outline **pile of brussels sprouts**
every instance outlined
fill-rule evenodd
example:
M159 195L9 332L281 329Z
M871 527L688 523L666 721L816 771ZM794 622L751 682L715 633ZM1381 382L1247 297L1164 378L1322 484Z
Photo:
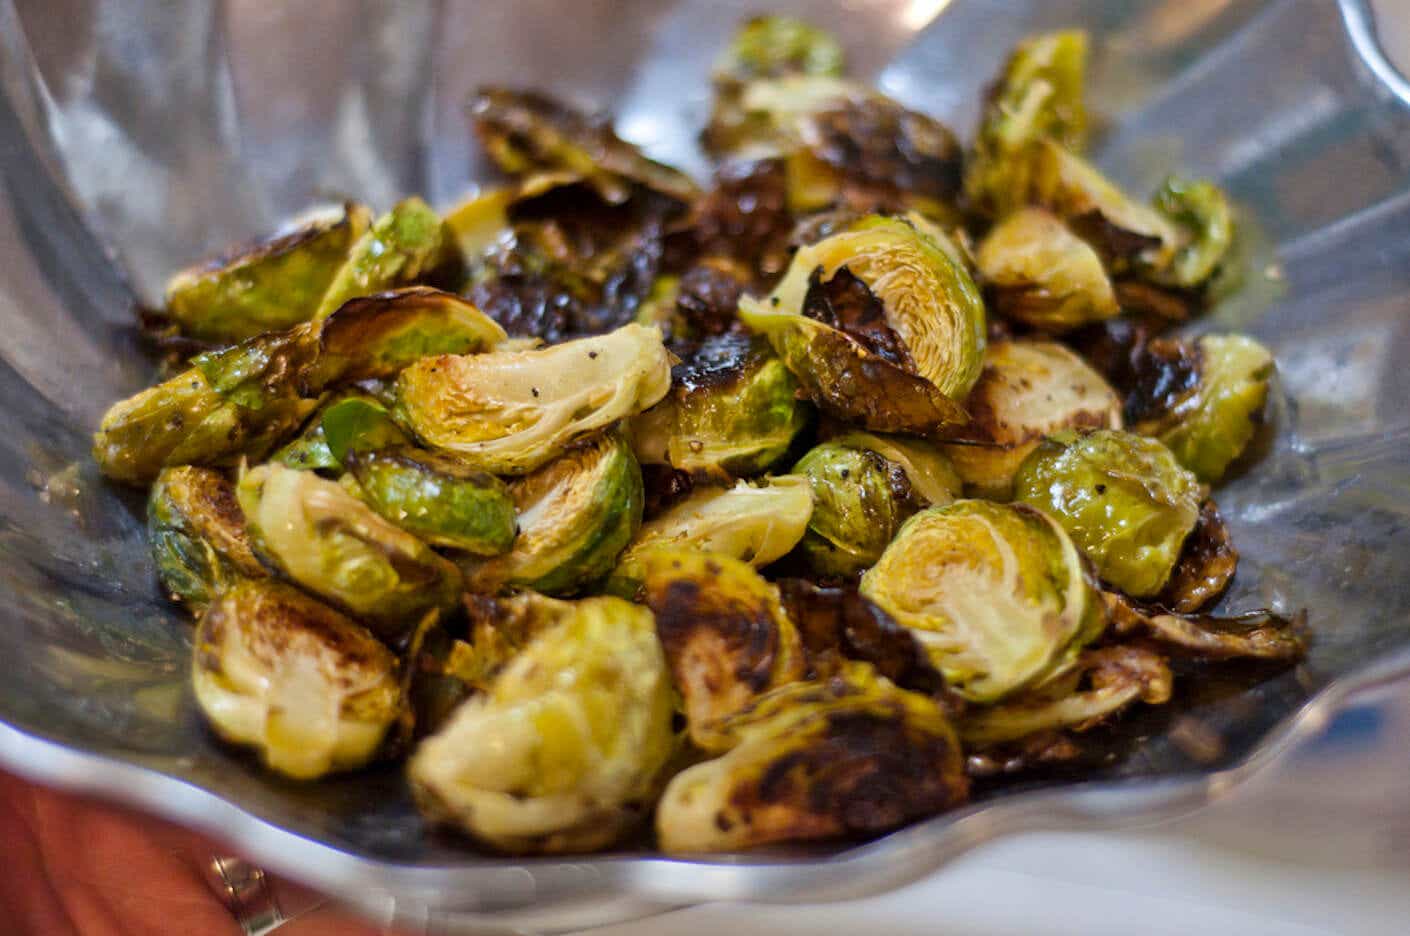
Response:
M715 70L715 104L701 142L719 163L708 190L619 140L609 125L540 95L488 88L471 103L475 132L508 181L442 214L412 197L378 217L358 203L174 277L151 333L168 354L168 379L110 408L95 437L94 457L113 480L149 487L150 540L162 586L197 618L192 670L196 700L213 730L285 776L305 780L399 758L424 813L502 851L605 849L654 818L656 841L667 852L731 851L773 842L875 834L964 802L972 782L1075 755L1127 706L1170 700L1173 669L1234 657L1290 662L1303 652L1298 629L1267 611L1225 619L1207 614L1234 575L1237 556L1209 493L1257 435L1274 365L1267 350L1246 336L1172 334L1231 281L1234 231L1228 200L1213 184L1170 179L1148 204L1133 200L1083 158L1085 35L1059 31L1022 42L998 74L967 152L945 126L845 77L839 43L807 23L771 16L745 22Z

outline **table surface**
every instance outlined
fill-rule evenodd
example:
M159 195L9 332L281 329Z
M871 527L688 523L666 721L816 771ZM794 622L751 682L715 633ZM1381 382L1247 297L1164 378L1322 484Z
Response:
M1410 685L1359 700L1330 724L1322 736L1218 804L1189 817L1140 830L1113 834L1037 834L1013 837L980 848L926 880L879 898L816 906L707 905L633 923L593 930L594 936L771 936L804 932L874 933L889 936L1024 936L1068 934L1254 934L1280 936L1406 934L1410 928ZM1410 74L1410 0L1374 0L1387 52Z

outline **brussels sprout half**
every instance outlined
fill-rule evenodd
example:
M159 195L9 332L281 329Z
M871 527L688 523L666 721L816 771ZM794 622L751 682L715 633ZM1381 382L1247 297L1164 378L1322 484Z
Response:
M905 220L872 216L844 231L798 250L782 282L767 300L741 299L740 318L752 329L764 333L805 390L824 410L873 430L925 434L966 421L959 402L979 377L985 340L985 312L979 292L969 274L931 236Z
M608 574L641 525L644 495L640 469L625 441L613 432L578 446L531 474L512 480L509 488L518 512L519 534L509 553L489 559L464 561L468 584L472 591L493 592L505 585L520 585L550 595L571 594Z
M700 193L689 177L677 170L645 157L639 149L618 137L606 121L585 116L542 94L495 87L479 88L469 107L475 131L486 151L503 171L515 174L542 171L563 170L585 179L608 203L619 204L628 200L635 185L683 203L691 203Z
M1096 251L1047 210L1025 207L998 223L979 246L976 256L977 265L993 298L992 308L1001 315L1048 332L1060 332L1118 315L1121 310L1115 291Z
M1159 341L1151 343L1150 353L1180 356L1193 361L1196 381L1188 391L1161 401L1137 401L1142 410L1157 409L1155 415L1146 415L1132 427L1136 432L1157 437L1174 453L1179 462L1207 483L1216 483L1252 440L1263 414L1274 369L1273 357L1266 347L1250 337L1238 335L1205 335L1196 341L1194 355L1187 355L1177 342Z
M791 551L803 536L813 509L813 491L807 477L793 475L771 477L757 484L741 481L731 488L699 487L690 496L644 524L620 560L607 587L610 592L631 598L635 595L643 576L640 558L650 550L666 547L726 555L758 568L773 562Z
M353 451L343 458L365 502L386 519L430 543L489 557L509 551L516 534L515 504L506 485L494 476L465 466L454 458L406 447Z
M922 511L906 522L876 564L862 577L861 593L915 635L952 689L973 702L994 702L1039 681L1069 662L1073 653L1098 633L1105 618L1094 589L1087 582L1079 553L1062 528L1045 515L1028 507L963 500Z
M798 384L787 367L773 354L767 341L735 333L708 338L691 359L672 368L671 391L658 403L632 421L631 428L634 450L642 464L666 464L676 469L721 477L759 474L777 461L808 422L808 405L797 397Z
M1090 163L1048 139L1029 146L1016 160L1026 175L1023 186L1013 189L1021 203L1045 207L1096 250L1111 273L1120 274L1132 269L1160 271L1167 269L1186 239L1185 232L1161 213L1129 197Z
M1169 666L1156 652L1140 646L1109 646L1082 652L1074 666L1055 679L994 706L970 708L959 722L959 733L967 748L981 748L1017 741L1030 735L1062 729L1087 730L1109 720L1136 700L1155 705L1167 702L1171 696L1173 679Z
M420 198L414 197L401 201L379 219L352 245L347 258L323 296L314 315L315 320L325 319L349 300L427 279L450 279L463 265L454 235L447 227L441 217Z
M949 503L960 491L959 479L943 454L920 440L890 440L864 433L854 433L815 446L794 465L793 472L807 477L813 485L815 504L807 531L799 545L799 553L813 573L825 578L851 578L875 563L904 521L925 506Z
M960 804L969 794L961 749L948 719L934 699L897 688L865 664L854 663L825 681L791 683L774 690L719 726L709 749L728 753L684 770L670 781L657 807L656 824L659 846L668 853L731 851L774 842L874 834Z
M661 399L670 387L670 360L656 329L631 323L605 335L570 341L542 349L424 358L403 370L396 383L398 417L426 446L452 453L471 465L498 474L524 474L552 460L576 440L644 410Z
M587 598L564 609L562 621L537 635L497 676L485 695L470 698L453 713L447 724L421 744L410 761L407 774L420 807L432 818L452 822L479 840L508 851L585 851L609 845L648 811L659 773L673 752L673 706L669 676L649 611L615 597Z
M233 585L214 600L201 619L195 635L192 668L194 692L201 711L214 730L229 742L253 747L272 770L303 781L365 765L374 757L389 729L401 714L403 700L395 657L362 626L287 584L246 579Z
M1005 214L1010 209L1015 157L1030 143L1047 137L1078 153L1086 143L1087 117L1084 100L1088 40L1085 32L1070 30L1036 35L1017 45L988 93L975 144L966 167L965 190L972 205L991 214Z
M1170 450L1155 440L1116 430L1099 430L1084 434L1068 431L1053 435L1033 450L1014 477L1013 497L1045 512L1055 519L1094 564L1101 578L1135 597L1150 597L1162 590L1181 555L1183 544L1199 519L1204 490L1194 475L1180 466Z
M110 406L94 436L93 456L106 476L129 483L148 484L163 467L189 464L229 465L243 457L261 458L297 429L318 403L301 395L302 379L317 356L316 330L304 324L285 332L262 335L226 349L197 356L191 368L171 379Z
M459 296L430 287L416 286L350 299L321 323L318 367L308 380L318 389L340 382L394 378L402 369L424 357L448 354L468 354L487 351L507 338L503 329L475 306Z
M163 588L198 615L221 590L245 578L264 578L268 574L253 553L233 484L219 471L196 467L177 467L162 470L150 491L147 507L148 532L154 560Z
M461 577L457 568L416 537L385 520L341 485L273 462L245 473L236 490L257 552L291 580L362 619L389 643L404 638L427 612L449 610L460 597Z
M986 350L984 371L966 403L972 417L962 442L942 446L972 494L1003 500L1009 498L1015 472L1044 436L1065 429L1122 428L1122 400L1103 378L1071 350L1053 341L996 341Z
M367 231L371 219L366 206L349 203L340 217L316 220L291 233L239 250L235 254L178 272L166 286L166 312L183 334L200 341L223 344L241 341L269 331L282 330L313 318L333 279L347 259L354 243Z
M827 32L801 19L782 15L755 16L741 23L726 50L716 63L714 71L717 78L749 80L796 74L840 77L845 71L844 53L837 39Z
M683 700L690 736L699 743L713 724L738 711L766 690L800 679L804 675L805 661L798 632L782 609L778 589L743 561L724 555L660 546L642 551L636 561L642 578L641 597L655 616L657 633Z

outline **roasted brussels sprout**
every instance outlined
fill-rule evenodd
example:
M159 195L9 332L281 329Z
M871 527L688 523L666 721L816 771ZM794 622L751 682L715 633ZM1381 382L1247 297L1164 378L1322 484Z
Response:
M1234 223L1231 209L1226 196L1218 186L1205 180L1189 181L1172 177L1158 190L1153 199L1156 210L1187 231L1187 240L1177 250L1165 269L1157 271L1156 278L1162 284L1185 289L1200 287L1210 281L1228 258L1234 239Z
M1016 162L1021 163L1027 173L1026 189L1016 187L1014 191L1024 198L1023 204L1035 204L1046 208L1063 220L1072 231L1092 245L1112 273L1119 274L1135 269L1143 271L1166 270L1184 241L1183 232L1164 215L1130 198L1089 163L1050 140L1044 140L1029 147Z
M1087 581L1079 553L1062 528L1046 515L1026 507L970 499L922 511L906 522L874 566L862 577L861 593L916 636L951 688L973 702L993 702L1035 683L1068 662L1081 645L1098 634L1104 620L1102 606Z
M1108 720L1136 700L1161 705L1170 699L1173 678L1169 667L1157 653L1140 646L1111 646L1083 651L1073 667L1046 683L995 706L970 708L959 723L959 733L966 746L980 748L1016 741L1025 737L1056 729L1086 730Z
M633 597L641 580L641 569L637 560L648 551L663 547L721 554L761 568L789 553L803 536L813 509L813 493L808 478L784 474L757 484L741 481L731 488L703 487L642 526L632 544L621 557L608 588L624 597Z
M658 843L669 853L728 851L782 841L815 839L880 832L961 803L969 793L960 747L948 719L934 699L897 688L864 664L853 663L826 681L791 683L766 694L747 709L719 725L706 749L729 753L686 769L670 781L656 810Z
M619 138L606 120L589 118L542 94L491 87L479 89L469 108L476 132L485 149L503 171L516 174L544 170L564 170L586 179L608 203L626 202L634 185L688 204L700 193L687 175L646 157L634 146Z
M506 485L494 476L465 466L456 459L407 447L370 449L350 452L343 459L365 502L385 518L431 543L480 555L497 555L509 551L516 534L515 504Z
M744 80L775 78L795 74L840 77L844 71L844 54L838 41L827 32L801 19L780 15L753 17L741 24L727 49L715 66L716 77Z
M742 709L766 690L803 678L805 661L798 633L781 606L778 589L743 561L724 555L661 546L643 551L635 560L641 575L643 600L655 616L657 632L682 699L690 734L699 744L710 726Z
M1027 457L1014 478L1013 497L1052 515L1094 564L1102 579L1135 597L1156 595L1170 578L1185 541L1199 519L1204 492L1195 476L1180 466L1170 451L1156 440L1114 430L1099 430L1084 434L1067 431L1050 436Z
M349 300L425 280L453 280L463 265L454 235L447 227L441 217L420 198L414 197L401 201L379 219L352 245L347 258L323 296L314 316L318 320L326 318Z
M1132 430L1159 438L1175 455L1179 462L1207 483L1216 483L1252 440L1263 413L1274 368L1272 354L1258 341L1242 335L1205 335L1196 341L1192 355L1179 341L1157 340L1150 343L1149 354L1170 367L1157 366L1151 369L1152 385L1137 387L1138 399L1127 404L1140 414Z
M553 459L574 441L648 408L666 394L670 385L670 361L656 329L631 323L606 335L576 340L542 349L463 356L426 357L403 370L397 382L397 410L402 421L429 447L453 453L469 464L499 474L525 474Z
M307 326L298 326L288 332L264 334L227 349L198 356L190 369L167 381L111 406L94 437L93 457L106 476L129 483L149 483L163 467L189 464L222 465L234 463L242 456L260 459L300 426L318 402L299 395L303 376L316 357L316 334Z
M385 520L338 483L323 479L314 474L271 463L245 473L236 490L258 554L297 584L356 615L389 643L406 636L426 613L451 609L459 598L461 579L458 569L416 537Z
M1125 595L1105 591L1103 597L1108 609L1112 631L1119 635L1135 634L1198 659L1217 660L1244 658L1283 662L1295 661L1304 655L1307 646L1304 635L1305 612L1289 618L1263 608L1231 616L1174 613L1141 605Z
M740 315L747 326L765 334L809 396L830 413L874 430L926 434L966 421L959 402L980 376L986 329L984 306L970 275L931 236L904 220L873 216L817 243L798 250L783 281L767 300L741 299Z
M1018 467L1044 436L1063 429L1122 428L1122 402L1113 389L1076 354L1054 341L996 341L986 350L984 371L966 403L972 420L965 430L963 442L943 446L971 493L997 499L1008 499Z
M166 313L183 334L200 341L223 344L241 341L269 331L282 330L313 318L325 293L349 255L353 244L365 233L371 221L366 207L349 203L340 217L318 219L284 236L237 250L231 255L181 271L170 280L166 289Z
M148 532L157 573L166 591L198 615L221 590L245 578L262 578L268 574L253 553L233 485L222 473L208 468L178 467L162 470L152 488L147 503Z
M966 167L965 190L972 206L992 214L1003 214L1017 206L1012 203L1015 165L1027 144L1046 138L1079 153L1086 143L1087 125L1084 92L1088 37L1082 31L1070 30L1036 35L1017 45L988 94L974 148Z
M933 447L918 440L885 439L865 433L853 433L814 447L793 466L793 472L806 476L812 484L816 504L799 548L800 554L814 573L825 578L851 578L873 565L906 519L925 506L948 503L960 493L960 480L945 456Z
M195 698L209 724L225 740L255 748L266 765L278 772L301 781L365 765L375 756L389 729L401 714L403 700L395 657L362 626L285 583L247 580L234 584L218 596L202 616L195 635L192 668Z
M649 611L619 599L601 596L574 603L555 626L539 634L497 675L487 694L463 702L443 728L419 745L407 772L419 804L433 818L452 822L482 841L504 850L557 852L591 850L611 843L648 811L660 771L673 752L673 706L669 676Z
M992 308L1001 315L1048 332L1060 332L1118 315L1122 309L1097 252L1049 212L1034 207L1018 210L995 226L979 247L975 258L992 296Z
M471 303L456 295L421 285L348 300L321 324L318 366L309 381L319 388L338 382L393 378L404 368L422 358L433 355L478 353L489 350L507 338L503 329Z
M519 186L508 185L475 191L447 212L444 222L453 234L462 255L467 261L472 261L510 234L509 207L520 193Z
M408 438L379 401L367 394L350 394L332 399L316 413L300 436L287 444L272 456L272 460L291 468L306 470L341 471L348 453L408 444Z
M690 360L672 368L671 391L658 403L632 421L633 448L642 464L667 464L676 469L720 477L760 474L780 458L808 421L808 406L797 398L798 382L761 337L753 339L741 334L728 334L708 339Z
M640 527L644 499L640 469L625 441L612 432L576 447L535 472L512 481L509 488L518 512L519 535L508 553L494 558L464 561L469 588L474 591L492 592L504 585L520 585L550 595L570 594L608 574Z

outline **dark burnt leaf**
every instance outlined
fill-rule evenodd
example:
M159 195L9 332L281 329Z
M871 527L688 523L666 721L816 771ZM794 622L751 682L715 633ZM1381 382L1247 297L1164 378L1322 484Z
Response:
M1113 285L1118 300L1123 309L1129 312L1148 314L1172 323L1185 322L1198 311L1201 303L1198 295L1190 291L1158 286L1138 279L1117 279Z
M1214 502L1208 499L1202 507L1199 520L1184 544L1181 555L1165 587L1156 600L1159 605L1181 613L1195 613L1212 604L1226 591L1236 571L1239 554Z
M790 256L789 238L795 222L787 204L787 174L782 160L771 159L751 162L728 163L716 171L713 188L699 201L695 211L680 227L677 236L687 237L698 255L730 258L744 263L758 278L754 286L764 285L782 272Z
M957 196L961 182L961 149L955 135L939 121L903 107L888 97L873 95L847 100L838 107L816 115L809 124L809 148L813 156L839 173L846 182L866 188L887 189L949 203Z
M1135 635L1147 638L1169 650L1200 660L1223 660L1246 658L1283 662L1300 660L1306 652L1305 610L1289 618L1264 608L1229 616L1218 616L1203 614L1179 614L1143 604L1117 592L1103 592L1103 599L1108 609L1111 633L1116 636Z
M915 365L904 343L888 323L883 305L862 280L852 275L844 266L829 280L823 281L818 271L813 272L803 304L803 314L845 333L872 354L911 373L915 373Z
M641 468L645 495L643 519L648 521L658 516L687 497L695 487L695 481L691 472L675 469L668 465L642 464Z
M737 267L725 261L707 259L681 274L676 302L676 309L686 337L699 340L737 330L740 326L736 313L739 300L749 285L741 278Z
M817 678L832 672L844 658L872 663L879 673L903 688L937 697L946 705L948 715L955 716L964 701L945 691L943 677L934 668L912 634L879 608L860 595L855 587L824 587L800 578L787 578L777 581L784 607L799 631L811 670Z

